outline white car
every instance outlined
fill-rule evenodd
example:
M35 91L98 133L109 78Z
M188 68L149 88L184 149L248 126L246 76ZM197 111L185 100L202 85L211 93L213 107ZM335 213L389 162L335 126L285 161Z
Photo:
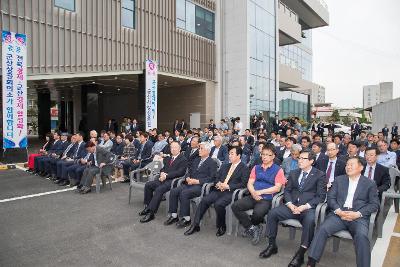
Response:
M334 132L337 133L341 132L351 134L351 127L346 126L341 124L335 124L336 128L335 126Z

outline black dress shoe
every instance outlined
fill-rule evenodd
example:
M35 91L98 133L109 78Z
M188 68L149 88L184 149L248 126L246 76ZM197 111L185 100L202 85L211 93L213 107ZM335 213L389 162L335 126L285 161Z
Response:
M187 236L190 235L194 234L195 232L199 232L200 230L200 226L198 225L193 225L183 234Z
M178 217L175 217L175 218L171 216L164 222L164 225L170 225L179 221Z
M58 184L62 182L64 180L58 179L53 182L56 184Z
M84 194L86 194L91 192L91 188L89 187L82 187L81 192L79 193Z
M65 186L69 184L69 181L68 180L64 180L57 185L61 186Z
M179 228L184 228L191 225L191 220L187 221L183 218L179 220L176 225L178 229Z
M258 257L263 258L268 258L274 254L277 254L278 250L278 248L277 247L272 245L268 245L268 247L258 255L260 256Z
M304 262L304 254L303 257L300 253L296 253L289 264L288 267L300 267Z
M142 223L146 223L151 221L155 219L155 217L154 213L150 212L148 213L147 213L145 217L144 217L139 221Z
M78 182L76 180L72 179L69 180L70 184L71 187L79 185L78 184Z
M216 236L219 237L225 234L226 232L226 227L219 227L216 233Z
M52 176L53 175L50 174L46 175L46 178L51 178Z
M124 180L120 182L122 183L129 183L130 181L130 179L124 179Z
M150 213L150 211L147 207L145 208L137 214L139 214L139 216L144 216Z

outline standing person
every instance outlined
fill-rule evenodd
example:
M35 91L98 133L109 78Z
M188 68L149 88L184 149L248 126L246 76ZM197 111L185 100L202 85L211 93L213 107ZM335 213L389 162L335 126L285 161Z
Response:
M353 124L351 124L351 137L354 142L357 138L360 132L360 126L357 121L358 120L354 120Z
M391 130L392 139L396 139L398 136L398 125L397 127L396 122L394 122L392 127Z
M243 135L244 131L243 127L243 123L240 121L240 117L237 117L235 121L234 128L235 132L239 135Z
M388 141L389 128L388 127L386 123L384 128L382 128L382 133L385 140Z
M323 253L327 239L335 233L344 230L349 231L353 239L356 255L357 267L369 267L371 258L370 243L368 236L368 227L371 214L378 211L379 207L378 191L375 182L360 174L364 167L359 157L355 157L349 159L346 165L346 175L337 177L332 187L328 193L328 208L332 211L318 229L310 246L307 266L314 267L321 257Z

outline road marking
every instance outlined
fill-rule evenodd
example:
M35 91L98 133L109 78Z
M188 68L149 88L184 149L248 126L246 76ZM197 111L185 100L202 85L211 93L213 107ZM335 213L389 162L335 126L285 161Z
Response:
M397 218L397 213L395 213L394 209L394 205L392 205L385 220L383 227L382 236L382 238L377 238L377 240L372 251L371 260L371 266L375 266L378 267L382 266L385 258L386 253L387 253L391 237L394 236L400 235L400 234L393 233L393 231Z
M11 198L0 200L0 203L10 202L12 201L25 199L37 197L47 195L55 194L63 192L71 191L76 189L76 185L75 187L58 190L41 193L36 194L26 195L24 196Z

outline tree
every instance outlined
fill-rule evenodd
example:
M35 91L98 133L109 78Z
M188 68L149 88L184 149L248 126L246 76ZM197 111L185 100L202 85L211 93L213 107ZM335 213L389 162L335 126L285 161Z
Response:
M339 122L340 120L340 115L338 110L336 109L334 109L330 118L331 121L334 122Z
M342 122L344 125L348 126L350 125L352 121L350 117L350 113L349 115L348 113L346 117L343 117Z

